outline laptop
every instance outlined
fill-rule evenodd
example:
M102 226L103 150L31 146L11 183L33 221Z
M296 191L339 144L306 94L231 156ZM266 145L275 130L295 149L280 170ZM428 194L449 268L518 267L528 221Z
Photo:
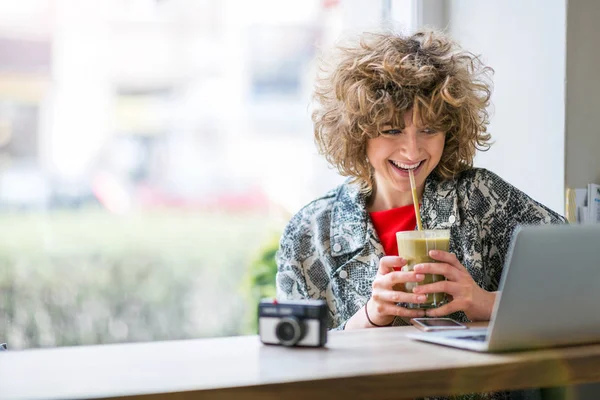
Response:
M514 231L499 286L499 290L488 327L462 330L412 333L406 336L417 340L482 352L503 352L600 342L600 313L598 309L600 302L600 224L592 225L548 225L519 227Z

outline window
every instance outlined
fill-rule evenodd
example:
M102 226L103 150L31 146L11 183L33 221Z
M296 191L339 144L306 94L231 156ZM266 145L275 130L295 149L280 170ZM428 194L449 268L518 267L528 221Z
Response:
M0 256L0 338L17 348L188 338L254 333L254 302L273 288L267 281L264 291L257 291L262 268L269 268L283 225L303 204L342 181L316 153L308 109L319 49L325 48L345 29L367 21L379 23L382 11L369 1L349 2L313 0L275 1L194 0L49 2L26 0L0 6L0 222L2 228ZM10 54L30 54L16 64ZM6 47L8 38L20 38Z

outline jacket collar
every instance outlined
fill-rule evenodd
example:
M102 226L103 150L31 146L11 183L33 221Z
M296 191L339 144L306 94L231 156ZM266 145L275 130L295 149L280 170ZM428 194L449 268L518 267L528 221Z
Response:
M346 182L337 192L331 215L330 241L331 251L334 257L354 253L364 247L366 242L375 238L374 229L368 213L366 209L367 195L361 192L359 185ZM460 224L460 215L458 207L456 180L441 180L433 172L427 179L425 185L421 215L424 228L429 229L447 229Z
M370 219L366 207L367 196L361 192L359 184L352 184L347 182L341 185L334 203L331 215L330 243L332 255L337 256L353 253L362 248L369 239L371 229L366 228Z
M460 214L458 205L457 184L457 179L442 180L433 172L426 180L423 197L423 203L421 211L422 220L423 224L426 229L448 229L455 225L460 225Z

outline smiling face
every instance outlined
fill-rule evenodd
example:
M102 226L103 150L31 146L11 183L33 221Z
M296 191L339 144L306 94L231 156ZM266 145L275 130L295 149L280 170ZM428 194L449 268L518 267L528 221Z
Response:
M413 123L412 109L404 113L404 129L388 126L383 127L380 136L367 141L366 153L369 161L374 170L374 176L375 186L370 211L380 211L407 205L412 203L412 195L408 170L413 170L418 196L422 196L425 181L427 177L437 166L443 153L445 140L445 132L436 131Z

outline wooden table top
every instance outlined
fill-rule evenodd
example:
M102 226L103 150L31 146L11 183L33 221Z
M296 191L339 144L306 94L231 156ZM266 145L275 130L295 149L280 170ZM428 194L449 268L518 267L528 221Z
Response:
M600 344L504 354L483 354L414 341L405 337L406 333L415 331L414 327L391 327L330 333L327 348L313 349L261 345L257 336L59 348L0 352L0 399L100 398L155 399L189 399L199 397L206 399L227 399L235 397L263 399L287 398L292 399L328 399L355 396L372 399L405 398L536 387L546 387L600 381Z

